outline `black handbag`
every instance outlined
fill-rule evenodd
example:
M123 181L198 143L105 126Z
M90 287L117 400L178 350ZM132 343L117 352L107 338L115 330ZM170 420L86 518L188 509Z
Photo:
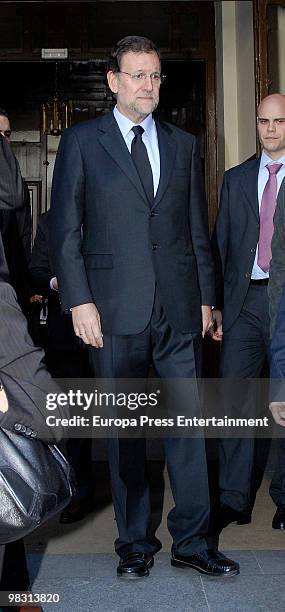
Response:
M12 432L0 427L0 544L6 544L23 537L30 533L37 527L65 508L70 501L75 491L75 481L73 471L58 448L54 445L48 445L35 438L30 438Z

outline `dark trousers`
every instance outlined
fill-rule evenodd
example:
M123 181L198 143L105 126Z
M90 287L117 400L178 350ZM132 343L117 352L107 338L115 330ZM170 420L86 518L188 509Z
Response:
M51 375L55 378L63 379L68 378L73 379L88 378L92 376L92 372L89 363L89 354L87 348L78 348L77 350L72 347L64 349L56 349L48 344L45 359L46 365ZM63 451L73 468L75 473L77 486L75 497L78 499L82 499L90 495L92 490L92 478L91 474L92 462L92 439L71 438L66 440L62 443ZM71 329L69 333L74 333Z
M0 546L0 591L24 591L28 590L30 582L27 567L26 558L23 540L21 539L6 545Z
M285 505L285 438L279 438L277 446L277 457L276 464L273 477L271 483L269 491L272 499L277 506L281 505Z
M269 361L270 340L269 335L269 322L267 286L250 285L241 313L229 331L224 333L221 356L220 371L220 376L224 378L243 379L260 377L264 368ZM220 496L221 503L228 505L240 512L251 512L254 504L257 491L261 484L268 456L270 445L270 439L237 439L221 439L219 443L219 474ZM246 412L246 400L244 416L250 417Z
M188 334L175 333L169 326L162 307L156 294L152 317L147 327L141 334L126 336L104 336L104 349L91 349L91 360L97 376L103 378L147 378L150 362L160 378L194 378L200 375L201 367L201 336ZM168 527L173 539L173 550L178 553L188 555L205 549L209 515L209 498L204 439L167 439L165 441L165 453L175 505L168 515ZM146 475L146 447L144 439L121 439L109 440L109 458L113 499L119 536L115 544L116 552L121 556L129 552L136 551L155 553L160 547L160 543L149 536L149 532L151 520L149 488Z

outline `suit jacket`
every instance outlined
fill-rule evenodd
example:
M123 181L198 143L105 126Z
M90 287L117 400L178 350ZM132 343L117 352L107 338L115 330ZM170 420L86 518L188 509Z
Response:
M270 401L285 401L285 386L284 382L285 376L285 285L284 283L279 303L278 313L276 313L275 324L271 345L270 377L271 378L270 385Z
M272 335L274 331L280 301L285 285L285 178L283 180L279 190L274 218L274 231L271 245L272 253L272 258L270 266L270 273L268 289L269 299L270 326Z
M18 163L9 145L4 137L0 133L0 215L5 214L9 211L14 211L21 208L23 204L23 183ZM9 280L9 272L2 240L1 231L1 225L0 228L0 280Z
M272 378L285 378L285 291L283 291L280 300L278 312L276 320L276 325L273 336L271 344L271 363L270 374ZM283 401L285 398L283 396Z
M46 425L46 418L49 413L46 408L46 393L59 393L60 389L54 382L48 373L42 361L44 354L42 350L34 346L27 330L27 322L19 306L14 289L7 282L0 282L0 310L1 314L0 331L0 382L2 383L8 399L9 408L6 413L0 413L0 425L5 428L28 436L32 435L50 442L54 442L61 439L63 434L63 428L60 426L52 428ZM59 408L56 412L56 417L68 417L68 409Z
M48 298L48 306L47 329L48 335L46 348L49 350L77 350L80 348L78 339L75 335L71 318L71 314L63 314L61 311L58 292L50 288L50 281L55 275L52 269L52 265L49 246L49 230L50 210L40 216L32 252L30 267L30 275L33 286Z
M114 334L135 334L141 332L150 321L156 284L168 321L176 331L196 333L201 329L201 304L212 304L214 299L213 268L208 235L207 212L199 159L195 137L166 123L156 122L161 164L160 182L152 209L148 200L127 147L112 113L94 120L79 124L65 131L62 137L55 165L52 192L51 219L51 248L54 269L58 278L63 310L84 303L95 302L100 313L103 333Z
M34 346L27 330L27 323L18 303L14 289L6 282L9 275L0 233L0 382L3 386L8 398L9 408L6 413L0 412L0 425L7 429L14 430L25 435L34 435L49 441L53 441L61 438L63 433L62 427L51 429L46 424L47 411L45 407L47 392L59 393L59 388L55 385L42 363L43 352ZM22 180L18 164L9 144L0 135L0 210L15 210L23 206L23 191ZM68 416L68 410L58 410L58 416Z
M217 308L223 309L223 330L227 331L234 323L241 311L248 290L259 237L258 175L260 162L259 158L245 162L225 172L220 199L220 204L212 239L212 244L215 262Z
M2 215L2 219L0 219L0 226L5 255L6 260L9 271L9 277L11 285L15 288L20 305L24 312L27 313L29 309L30 288L29 281L29 263L31 255L31 213L30 204L14 211L1 211Z

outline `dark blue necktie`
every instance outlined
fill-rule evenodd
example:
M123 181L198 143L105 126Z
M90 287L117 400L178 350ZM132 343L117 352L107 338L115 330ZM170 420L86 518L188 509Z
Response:
M142 185L150 203L152 206L154 199L154 194L153 177L152 170L148 156L146 147L142 139L142 134L144 133L144 129L140 126L134 126L132 129L135 135L132 142L131 147L131 155L135 165L141 181Z

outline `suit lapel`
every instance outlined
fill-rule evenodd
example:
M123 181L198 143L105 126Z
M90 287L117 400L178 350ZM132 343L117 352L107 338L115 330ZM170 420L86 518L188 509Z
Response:
M146 203L148 207L150 205L138 175L123 137L112 112L102 118L101 127L102 135L99 139L100 143L130 180ZM171 137L171 132L169 128L156 121L156 127L157 131L160 156L160 180L153 206L156 206L161 200L169 183L173 167L176 150L176 143Z
M103 133L99 140L101 144L107 152L126 175L135 187L141 196L146 202L146 204L149 208L149 203L146 195L134 165L127 146L112 113L104 117L102 121L102 125L100 128Z
M158 138L159 151L160 155L160 179L157 191L154 202L155 207L161 200L169 183L173 167L176 151L176 144L174 140L170 135L171 133L169 128L158 122L156 122L156 126Z
M243 191L245 196L250 204L253 211L257 219L259 220L259 213L258 190L258 175L260 162L260 158L253 161L252 165L246 166L243 170L243 177L241 181L241 187Z

